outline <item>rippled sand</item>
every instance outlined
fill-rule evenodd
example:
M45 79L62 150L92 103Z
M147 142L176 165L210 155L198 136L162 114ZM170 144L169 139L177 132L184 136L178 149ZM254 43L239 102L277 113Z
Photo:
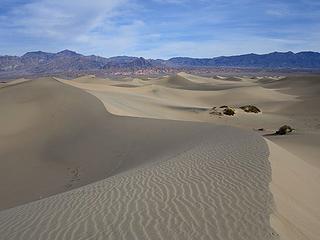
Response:
M156 163L136 169L125 172L121 174L75 190L1 212L0 217L0 232L3 239L182 239L273 239L277 237L275 232L270 228L269 217L271 211L272 197L269 191L269 184L271 180L271 171L268 159L268 148L264 140L256 135L232 128L221 127L216 129L216 136L207 136L200 142L192 146L187 150L167 159L163 159Z
M113 80L99 79L93 76L79 78L73 81L60 81L86 90L87 92L58 82L50 78L13 85L0 89L0 138L5 144L0 145L0 157L2 161L0 170L1 190L0 208L15 207L0 212L0 239L220 239L251 239L316 240L319 235L320 205L318 155L317 110L307 116L303 115L307 102L309 106L317 105L319 85L316 78L306 78L304 82L293 78L206 78L182 73L176 76L148 80L136 79ZM289 122L298 128L297 134L280 138L269 137L291 151L286 150L258 135L252 128L264 125L272 129L282 122ZM208 114L209 108L226 104L236 106L250 103L263 107L263 113L258 115L246 114L236 108L236 117L214 118ZM250 128L250 131L212 124L213 123ZM180 121L169 121L164 119L211 122L211 124ZM306 145L300 139L308 140ZM41 198L45 199L26 203Z

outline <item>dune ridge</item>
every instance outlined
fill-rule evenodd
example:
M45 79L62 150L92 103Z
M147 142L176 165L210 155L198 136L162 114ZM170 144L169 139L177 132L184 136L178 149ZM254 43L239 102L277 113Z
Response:
M0 209L4 209L62 192L99 180L106 178L144 163L154 161L166 154L173 154L184 149L206 136L215 132L215 126L210 125L172 121L155 120L114 116L106 111L102 103L95 97L83 90L66 85L50 78L43 78L0 89L0 110L1 114L0 123L0 156L1 162L0 175L1 189Z
M269 225L269 215L271 211L272 197L269 191L269 183L271 179L271 171L268 159L268 148L264 140L257 135L240 130L226 127L216 129L216 136L208 136L196 145L168 159L164 159L151 165L125 172L90 185L45 199L0 212L0 234L6 239L143 239L274 239L278 236ZM242 141L236 141L240 137Z
M199 77L181 72L178 76L169 78L170 83L166 84L167 79L150 81L152 85L137 88L129 91L125 88L115 88L108 86L101 88L89 84L77 87L83 88L97 97L103 102L107 110L117 115L124 115L154 118L209 122L249 129L257 129L265 126L265 131L270 132L274 131L283 123L289 124L297 128L297 132L289 136L268 136L267 138L280 146L267 142L272 154L270 158L273 170L271 188L275 198L275 205L272 216L272 225L280 235L280 239L316 239L320 235L319 206L320 199L318 188L320 181L319 175L320 164L319 159L320 155L319 148L320 139L319 126L320 112L317 106L319 102L320 81L318 76L278 77L236 78L228 79L217 77L219 79ZM225 117L219 118L215 117L209 118L205 108L209 109L213 105L219 107L220 105L239 106L246 103L254 104L262 108L263 114L246 114L236 109L236 114L233 118ZM212 84L212 88L203 90L203 84ZM130 106L135 106L139 111L134 110ZM167 104L162 104L165 98ZM196 86L197 90L191 89ZM117 100L118 104L114 105Z
M255 127L259 125L261 121L270 122L275 126L282 121L287 121L288 117L273 113L278 104L283 107L292 102L298 101L295 96L279 92L273 89L264 88L257 83L258 79L239 79L239 81L227 81L219 79L207 78L180 73L176 76L171 76L168 78L146 80L144 84L135 88L127 87L121 87L106 83L97 85L93 79L91 84L89 80L85 83L79 83L76 81L70 81L60 80L62 82L85 90L97 97L103 102L107 110L113 114L123 116L155 118L158 119L171 119L178 120L207 122L223 124L227 122L237 126L239 121L244 124L248 122ZM252 102L263 107L264 114L257 117L252 115L244 114L242 110L237 110L237 115L233 118L221 119L208 117L209 110L214 106L218 107L222 105L241 106ZM173 87L170 81L177 82L181 85L177 84ZM189 87L190 83L193 86Z
M73 81L57 80L85 90L89 93L61 84L61 89L74 91L65 93L92 108L98 106L100 117L111 128L105 128L104 124L99 125L100 130L94 133L99 136L99 141L107 139L117 139L112 146L98 145L105 149L100 152L111 165L99 162L100 169L113 169L113 174L104 175L105 179L67 192L0 212L0 235L8 239L192 239L277 239L292 240L297 239L316 240L319 235L319 194L317 190L320 182L318 162L310 158L300 158L253 132L227 126L218 126L213 123L251 128L265 124L272 129L282 121L296 124L299 130L298 134L292 136L296 143L313 131L313 146L309 148L318 156L317 146L318 136L315 125L318 111L314 112L307 120L301 119L306 103L314 105L317 100L318 83L315 77L310 88L297 91L297 87L304 83L290 79L281 77L259 78L207 78L181 73L176 76L143 80L108 80L83 77ZM208 115L210 107L227 104L236 107L249 103L258 104L263 110L262 114L246 114L236 108L236 116L219 118ZM125 145L128 155L124 156L109 154L109 148L121 153ZM170 121L163 119L209 122L212 124ZM285 141L286 137L280 139L270 136L271 141L278 142ZM22 86L37 87L38 83L34 82ZM304 82L310 84L310 78ZM50 83L58 84L50 79ZM130 146L125 144L135 142Z

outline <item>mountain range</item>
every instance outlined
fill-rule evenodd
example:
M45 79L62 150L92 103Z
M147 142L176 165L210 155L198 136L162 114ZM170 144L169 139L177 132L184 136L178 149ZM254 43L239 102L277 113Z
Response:
M178 69L182 68L186 69L211 68L245 68L268 69L313 69L320 70L320 53L308 51L296 53L290 52L276 52L260 55L251 53L251 54L232 56L224 56L212 58L199 58L177 57L166 60L158 59L147 59L140 57L121 56L106 58L93 55L85 56L70 50L65 50L57 53L50 53L39 51L33 52L29 52L20 57L18 56L0 56L0 77L22 76L35 75L46 75L62 73L68 75L75 75L81 73L115 73L154 70L158 72L165 72L169 69Z

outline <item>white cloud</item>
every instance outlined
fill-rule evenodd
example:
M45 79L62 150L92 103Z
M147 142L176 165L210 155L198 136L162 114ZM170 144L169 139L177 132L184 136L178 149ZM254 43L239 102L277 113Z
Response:
M119 26L112 24L114 23L109 22L108 31L110 33L114 33L111 35L107 35L103 32L100 32L88 34L82 34L78 36L74 39L74 46L82 52L86 52L88 54L95 54L107 56L124 55L128 52L135 48L139 43L139 34L140 28L144 27L144 22L140 21L133 21L132 23L125 25Z
M124 52L130 47L134 47L139 30L144 26L144 22L137 20L127 21L123 23L118 23L117 20L121 15L123 6L130 6L126 0L92 0L88 1L84 0L53 1L49 0L39 0L26 4L17 6L14 10L1 17L7 22L0 24L0 34L5 35L6 32L13 33L25 44L25 39L33 39L40 43L38 47L41 49L46 43L54 45L57 51L66 48L68 48L88 54L92 53L109 55Z
M28 4L23 4L24 1L13 1L5 0L6 11L0 12L0 54L22 54L28 51L39 50L55 52L67 48L85 54L94 54L103 56L122 55L135 55L153 58L179 56L207 57L254 52L261 53L271 51L299 50L300 49L319 50L319 38L317 34L319 27L319 5L314 4L312 0L299 0L307 4L302 5L280 1L272 1L253 4L253 0L228 1L220 0L201 0L197 1L185 0L113 0L28 0ZM300 7L307 7L305 12Z
M187 0L152 0L155 2L162 4L179 4L187 2Z
M10 17L13 22L9 24L23 32L29 34L38 35L42 36L48 34L49 36L61 38L72 36L85 32L89 32L95 28L103 24L105 20L113 16L115 9L123 4L127 0L110 0L106 1L102 0L93 0L89 1L79 0L59 1L41 0L20 6L12 12Z
M282 51L301 51L300 45L304 45L306 50L313 47L311 44L303 40L295 39L270 38L256 37L244 38L240 36L233 38L233 37L216 40L211 40L199 42L197 41L177 41L164 43L155 48L136 52L133 54L150 58L168 58L180 56L193 57L197 57L201 58L205 57L209 58L219 56L237 55L251 53L263 54L281 50Z

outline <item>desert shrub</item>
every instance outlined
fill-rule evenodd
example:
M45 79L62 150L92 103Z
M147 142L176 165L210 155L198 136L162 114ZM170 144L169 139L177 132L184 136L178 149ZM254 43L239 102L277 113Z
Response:
M239 108L245 111L245 112L252 113L257 113L261 112L260 109L253 105L244 105L246 106L242 106Z
M286 134L291 132L295 130L291 127L287 125L283 125L285 126L282 126L277 130L275 134L278 135L286 135Z
M228 107L224 109L223 112L225 115L232 116L235 114L235 111L232 109Z
M216 107L214 107L210 110L209 114L220 116L222 116L222 113L217 110Z

